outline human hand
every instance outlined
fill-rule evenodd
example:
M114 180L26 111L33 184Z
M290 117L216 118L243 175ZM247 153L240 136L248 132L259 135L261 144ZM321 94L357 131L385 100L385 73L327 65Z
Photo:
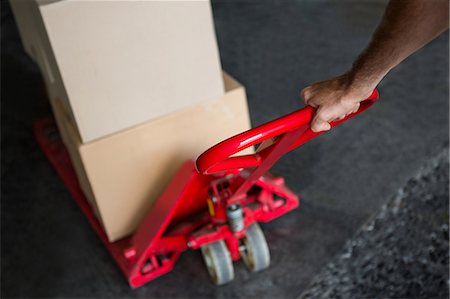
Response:
M360 103L371 95L373 88L369 86L362 85L358 86L352 82L350 76L346 74L330 80L317 82L305 88L301 91L301 95L306 105L309 105L317 109L315 114L311 123L311 130L315 132L326 131L331 128L329 122L342 119L348 115L355 112L359 109Z

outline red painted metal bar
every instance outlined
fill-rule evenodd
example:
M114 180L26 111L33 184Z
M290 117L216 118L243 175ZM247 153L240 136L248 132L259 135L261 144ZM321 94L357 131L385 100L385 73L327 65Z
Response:
M264 157L263 154L266 153L266 149L260 152L254 154L232 157L231 156L249 147L298 128L304 125L308 125L315 113L315 109L310 106L304 108L282 117L232 137L214 146L200 155L196 162L196 166L200 173L206 174L221 173L228 172L234 169L253 167L260 165ZM375 89L368 99L362 102L358 111L349 115L343 119L330 123L332 128L342 123L369 108L379 96L378 91ZM308 128L297 140L288 147L286 152L290 151L306 142L312 138L324 133L322 132L313 132Z
M308 127L305 125L286 133L283 135L272 145L260 151L257 151L262 159L259 161L262 161L260 165L253 170L242 184L234 193L232 197L227 201L231 204L245 197L247 193L252 187L258 179L262 177L286 152L286 149L299 138L302 136Z
M142 266L155 248L155 246L163 234L170 223L177 208L185 196L187 189L191 186L190 181L195 180L198 175L194 170L194 161L187 161L177 173L163 193L149 210L147 215L134 234L131 240L131 248L127 250L135 252L135 263ZM135 267L130 274L133 277L139 275L140 267ZM173 243L166 241L166 248L176 243L177 239L173 239Z

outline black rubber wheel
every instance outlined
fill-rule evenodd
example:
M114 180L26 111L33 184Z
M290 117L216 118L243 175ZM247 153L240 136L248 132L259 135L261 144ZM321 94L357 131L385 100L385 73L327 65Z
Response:
M242 240L242 246L241 255L244 262L247 267L250 271L255 272L263 270L269 267L270 263L270 254L267 242L261 229L257 222L247 228L246 235Z
M234 279L234 270L232 260L229 252L225 242L221 240L201 247L202 255L208 271L214 283L218 285L222 285L228 283Z

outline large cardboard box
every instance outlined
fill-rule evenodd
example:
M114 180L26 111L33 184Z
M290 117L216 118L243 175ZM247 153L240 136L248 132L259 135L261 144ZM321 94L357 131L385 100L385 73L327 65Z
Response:
M64 117L63 107L53 100L53 103L61 132L65 138L82 187L103 225L110 241L114 241L132 233L143 219L153 202L157 199L183 163L189 159L194 159L202 152L211 146L224 139L245 130L249 129L250 125L246 96L244 87L227 75L224 75L226 94L215 101L202 103L104 138L83 145L69 117Z
M10 0L26 50L40 66L51 97L60 99L74 122L83 143L91 141L202 102L219 98L224 92L220 62L214 29L211 6L209 0L185 1L139 1L17 0Z

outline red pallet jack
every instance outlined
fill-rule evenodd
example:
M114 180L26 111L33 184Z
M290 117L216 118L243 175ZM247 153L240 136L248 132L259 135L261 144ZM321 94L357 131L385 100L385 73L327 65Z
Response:
M207 150L195 161L188 161L183 165L157 201L152 206L146 217L133 235L116 242L110 243L101 225L97 219L80 188L68 154L58 135L53 119L48 119L36 122L33 129L39 145L61 177L92 226L134 289L172 270L181 253L189 249L200 249L209 273L215 283L221 285L234 279L233 262L242 258L249 271L257 271L267 268L270 263L270 255L266 241L258 223L271 221L290 211L298 206L298 197L286 187L283 178L271 176L268 171L281 156L320 134L311 131L308 126L316 110L309 106L302 109L227 139ZM366 101L362 102L359 110L343 119L331 123L332 128L367 109L378 99L378 93L375 89L372 94ZM254 154L239 156L234 155L241 151L257 144L261 144Z

